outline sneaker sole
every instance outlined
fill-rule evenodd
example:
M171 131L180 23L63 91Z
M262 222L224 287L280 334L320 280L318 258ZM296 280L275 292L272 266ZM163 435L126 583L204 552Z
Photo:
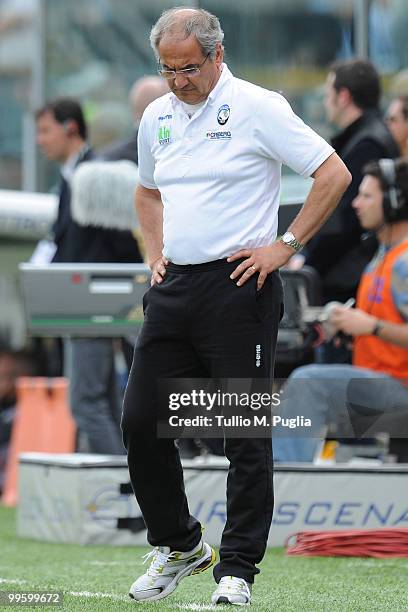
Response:
M232 602L225 596L221 596L216 600L218 601L212 602L216 605L220 604L229 605L247 606L251 605L251 601L245 603L241 602Z
M129 597L139 603L156 601L164 598L170 595L177 587L179 583L183 578L201 573L213 566L216 560L216 554L214 549L204 542L204 551L202 556L193 563L188 566L174 577L173 581L160 593L149 598L139 599L135 598L133 594L129 591Z

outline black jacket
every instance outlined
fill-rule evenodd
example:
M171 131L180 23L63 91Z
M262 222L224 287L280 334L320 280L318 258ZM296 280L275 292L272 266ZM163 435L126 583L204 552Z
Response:
M329 222L333 230L326 229L318 233L308 244L306 254L306 264L312 266L320 273L322 280L324 301L337 300L344 301L355 294L362 271L374 254L376 243L373 239L362 241L363 230L352 207L352 201L356 196L363 176L362 169L368 162L385 157L398 157L398 148L378 111L371 111L365 113L332 140L332 144L352 175L352 181Z
M101 150L99 155L103 159L112 161L127 160L132 162L138 165L137 133L136 130L130 139L117 142L110 145Z
M60 199L57 219L54 225L54 242L58 245L52 263L70 263L74 262L87 263L137 263L142 261L137 242L130 231L111 230L92 226L81 226L72 219L71 212L71 192L68 182L62 179L60 189ZM91 150L87 150L78 160L78 164L93 159L94 155Z

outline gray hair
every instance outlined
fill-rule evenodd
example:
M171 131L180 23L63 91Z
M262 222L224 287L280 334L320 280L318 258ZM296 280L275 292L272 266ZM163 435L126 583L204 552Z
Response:
M221 28L219 20L216 16L203 9L192 9L189 7L181 6L164 11L156 23L152 28L150 36L150 42L157 59L159 59L158 47L164 35L176 35L183 32L186 38L193 34L196 38L205 56L209 55L210 59L214 59L216 52L216 47L218 43L222 44L224 37L224 33ZM182 10L183 14L179 14Z

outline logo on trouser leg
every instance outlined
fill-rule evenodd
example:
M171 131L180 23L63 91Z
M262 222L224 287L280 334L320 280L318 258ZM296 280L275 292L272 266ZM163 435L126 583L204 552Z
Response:
M258 344L256 346L255 363L256 367L260 367L261 365L261 346L262 345Z

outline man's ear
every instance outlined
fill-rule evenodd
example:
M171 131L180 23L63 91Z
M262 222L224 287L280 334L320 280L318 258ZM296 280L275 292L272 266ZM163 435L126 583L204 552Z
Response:
M63 128L67 136L73 136L77 134L78 130L75 121L71 120L67 120L63 122Z
M217 43L216 51L215 62L217 66L221 66L224 56L224 48L222 44L221 43Z
M347 106L351 103L353 102L353 100L349 89L345 87L341 87L337 94L337 99L340 104L343 108Z

